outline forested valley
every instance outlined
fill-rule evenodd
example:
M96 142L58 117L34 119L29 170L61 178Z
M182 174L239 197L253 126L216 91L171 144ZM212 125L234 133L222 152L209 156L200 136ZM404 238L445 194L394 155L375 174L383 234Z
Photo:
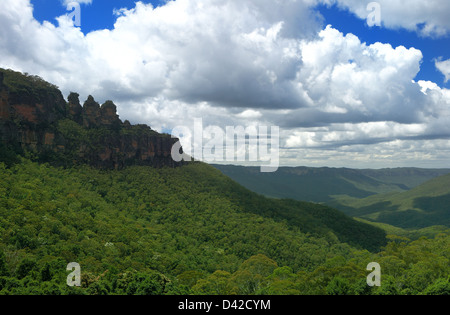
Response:
M450 233L440 233L432 237L406 238L402 236L386 235L375 227L367 233L359 229L367 225L348 224L347 219L318 205L282 200L273 200L248 191L212 167L202 163L195 163L175 169L138 166L117 170L98 170L88 166L61 168L21 158L11 166L0 163L0 294L69 294L92 295L137 294L168 295L191 294L237 294L304 295L321 294L449 294ZM367 264L375 261L382 266L381 287L369 287L366 282ZM81 267L81 287L69 287L65 281L69 273L65 268L69 262L77 262ZM335 215L334 225L318 219L313 215L316 210L323 216ZM342 231L340 220L347 223L348 232ZM365 236L366 242L358 241L358 232ZM303 216L291 214L296 208ZM348 235L355 235L354 242Z

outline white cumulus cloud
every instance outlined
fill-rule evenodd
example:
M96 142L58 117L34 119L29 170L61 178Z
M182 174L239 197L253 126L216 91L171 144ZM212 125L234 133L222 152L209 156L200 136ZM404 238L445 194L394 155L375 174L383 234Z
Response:
M93 0L61 0L63 4L64 5L66 6L74 2L76 2L80 4L92 4Z
M445 78L445 82L448 82L450 79L450 59L443 61L435 61L436 68L443 74Z
M445 36L450 34L450 21L448 17L450 10L450 1L442 0L429 0L425 1L421 0L395 1L389 0L378 0L373 2L379 4L380 10L381 24L385 27L395 29L403 28L411 31L415 31L424 36ZM320 0L321 2L331 4L337 4L341 7L349 10L354 13L360 18L366 20L370 12L366 8L371 1L351 0Z
M371 158L385 161L384 156L397 157L404 148L412 161L413 148L424 148L424 142L433 147L428 153L420 149L414 159L441 159L445 139L450 138L450 92L432 82L414 81L423 59L422 52L414 48L394 47L386 43L365 44L355 35L342 33L330 26L324 27L315 9L318 0L287 0L274 2L270 0L227 1L223 0L175 0L158 7L138 2L134 8L117 11L114 28L83 34L66 15L58 18L59 26L35 21L29 0L1 0L0 5L0 67L36 74L59 86L66 96L71 91L80 93L81 102L91 93L99 103L111 98L118 106L120 117L136 123L146 123L161 131L180 125L191 125L195 118L203 118L204 125L232 126L247 123L281 126L284 161L311 162L315 157L334 164L338 156L352 156L362 163ZM448 20L430 14L437 9L434 1L417 18L409 8L396 17L399 6L380 0L385 26L416 29L421 22L420 32L443 34L448 30ZM340 4L363 16L363 8L357 1L339 0ZM437 61L435 66L448 76L448 61ZM420 2L411 0L410 7L421 8Z

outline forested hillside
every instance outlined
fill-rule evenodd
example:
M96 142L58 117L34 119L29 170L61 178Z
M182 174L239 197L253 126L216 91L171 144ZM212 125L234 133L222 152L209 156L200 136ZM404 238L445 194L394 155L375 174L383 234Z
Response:
M281 167L274 173L260 173L258 167L230 165L213 165L219 170L248 189L267 196L278 198L285 198L322 203L330 203L338 197L345 196L355 198L363 198L383 193L398 192L403 192L422 184L431 179L450 173L450 169L430 169L408 168L384 169L358 169L321 167L323 168L301 167Z
M448 169L431 169L409 168L383 169L316 168L300 167L282 167L275 173L261 174L256 167L250 167L227 165L213 165L220 171L249 189L267 196L317 202L339 210L352 217L362 218L372 223L383 223L399 228L403 228L411 230L427 228L439 230L439 226L450 227L450 177ZM411 231L410 235L418 233Z
M433 240L423 239L411 243L406 240L394 239L379 253L363 249L364 244L352 246L339 240L348 236L339 231L342 227L336 222L321 222L328 209L291 201L279 201L266 199L246 190L210 166L198 163L175 169L167 168L133 167L115 171L100 171L86 166L66 169L58 168L21 159L20 163L9 168L0 163L0 293L5 294L299 294L357 294L429 292L448 289L449 259L449 236L444 234ZM386 286L372 289L365 284L366 266L371 261L383 262L386 273ZM82 269L82 288L66 286L66 267L69 262L78 262ZM384 244L384 237L377 229L357 230L367 226L355 224L352 233L365 235L370 246ZM288 217L294 208L306 215L304 223L301 216ZM347 225L353 222L338 216Z
M450 228L450 175L447 174L433 179L422 184L408 191L398 193L382 194L360 199L352 198L342 198L335 200L332 204L340 209L349 215L361 217L373 221L380 222L404 228L423 228L437 225L441 225Z

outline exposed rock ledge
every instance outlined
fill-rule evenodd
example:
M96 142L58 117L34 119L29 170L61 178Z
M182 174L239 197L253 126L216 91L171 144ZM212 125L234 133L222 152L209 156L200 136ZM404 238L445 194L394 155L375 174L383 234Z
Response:
M63 166L78 164L88 164L95 167L107 169L119 169L129 165L144 165L156 167L174 167L182 164L172 160L171 150L174 143L178 141L169 135L158 133L146 125L131 125L128 121L122 122L117 114L116 105L110 100L100 106L91 95L81 106L78 93L71 93L66 101L57 87L35 76L31 76L8 70L0 69L0 138L3 145L2 150L10 150L33 157L37 160Z

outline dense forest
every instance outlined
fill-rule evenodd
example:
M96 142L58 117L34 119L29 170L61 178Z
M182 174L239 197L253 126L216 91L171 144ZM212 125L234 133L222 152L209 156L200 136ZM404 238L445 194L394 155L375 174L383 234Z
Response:
M450 169L407 168L363 169L318 167L279 167L276 173L260 173L258 167L218 164L212 164L220 171L245 187L253 191L266 196L277 198L289 198L304 201L329 204L334 207L339 204L339 200L344 197L358 199L376 195L404 192L423 184L430 180L450 173Z
M62 168L18 158L18 162L8 165L0 163L0 294L152 294L156 295L201 294L425 294L450 294L450 233L441 233L433 237L421 237L414 240L399 236L386 236L373 227L373 239L365 243L358 239L359 228L370 226L346 223L354 229L346 233L339 224L340 220L351 220L321 206L286 200L271 200L248 191L212 167L202 163L195 163L175 169L134 166L119 170L100 170L85 166ZM369 262L378 262L382 269L381 287L369 287L366 282ZM78 262L81 268L81 287L69 287L66 282L69 272L66 268L69 262ZM335 215L335 220L318 220L325 214ZM350 242L352 232L358 241ZM304 215L296 217L294 208Z
M250 167L230 165L213 165L222 172L248 189L266 196L276 198L287 198L324 204L341 211L349 216L375 223L387 224L397 228L412 229L418 229L442 226L450 229L450 169L406 168L367 169L292 167L280 167L276 173L260 173L256 167Z

